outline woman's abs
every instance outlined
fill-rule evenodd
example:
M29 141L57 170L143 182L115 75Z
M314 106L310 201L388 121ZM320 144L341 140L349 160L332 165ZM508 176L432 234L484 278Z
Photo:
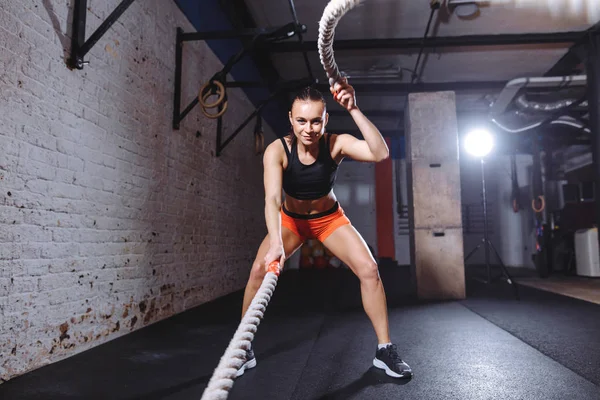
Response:
M284 204L285 208L291 212L298 214L302 214L307 215L320 213L330 209L334 206L337 200L335 195L332 190L329 194L318 199L312 200L301 200L295 199L289 196L286 196Z

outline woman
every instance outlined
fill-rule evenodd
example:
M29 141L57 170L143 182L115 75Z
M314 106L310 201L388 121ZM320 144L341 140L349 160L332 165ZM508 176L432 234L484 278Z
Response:
M389 376L405 378L413 375L410 367L402 361L390 339L385 292L379 276L378 267L366 243L351 223L338 203L332 190L339 164L345 156L361 162L378 162L388 158L389 152L386 142L378 130L358 108L353 87L345 80L330 89L336 101L349 112L365 139L363 141L345 133L338 135L325 133L328 117L325 100L320 92L312 88L305 88L295 97L289 115L293 133L271 143L264 151L265 217L268 233L258 250L246 288L243 303L242 318L264 279L267 264L278 259L281 266L308 238L314 238L322 242L326 248L351 269L359 279L364 310L372 322L378 341L378 346L373 363L376 367L384 369ZM256 367L256 360L250 348L245 362L238 372L239 377L246 369ZM285 202L281 198L282 188L285 193Z

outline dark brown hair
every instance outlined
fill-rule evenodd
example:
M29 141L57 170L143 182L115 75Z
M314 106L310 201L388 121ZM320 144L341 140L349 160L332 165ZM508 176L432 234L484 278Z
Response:
M297 101L321 101L326 108L326 102L324 97L322 93L317 89L311 86L308 86L298 91L293 100L291 106Z

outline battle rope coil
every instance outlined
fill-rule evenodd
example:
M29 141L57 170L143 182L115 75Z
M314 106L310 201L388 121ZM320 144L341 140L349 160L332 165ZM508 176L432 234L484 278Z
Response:
M361 3L361 0L331 0L326 7L319 23L319 32L317 45L321 62L329 80L330 87L336 83L341 81L342 76L335 62L333 49L334 31L339 21L345 14L356 6Z
M278 279L280 272L280 265L277 260L269 264L267 272L260 287L250 305L212 376L203 394L201 400L222 400L226 399L235 379L237 372L244 362L246 354L246 349L249 349L260 322L277 284Z

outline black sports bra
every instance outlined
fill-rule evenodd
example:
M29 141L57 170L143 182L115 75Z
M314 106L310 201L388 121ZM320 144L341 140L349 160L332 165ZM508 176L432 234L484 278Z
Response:
M283 174L283 188L286 194L296 199L303 200L312 200L320 198L328 194L332 189L334 185L337 173L338 165L331 156L329 148L330 136L328 133L325 140L323 135L319 141L319 152L316 161L309 165L305 165L299 160L297 148L297 139L292 135L292 140L291 151L288 147L284 137L280 138L286 152L288 159L288 165Z

